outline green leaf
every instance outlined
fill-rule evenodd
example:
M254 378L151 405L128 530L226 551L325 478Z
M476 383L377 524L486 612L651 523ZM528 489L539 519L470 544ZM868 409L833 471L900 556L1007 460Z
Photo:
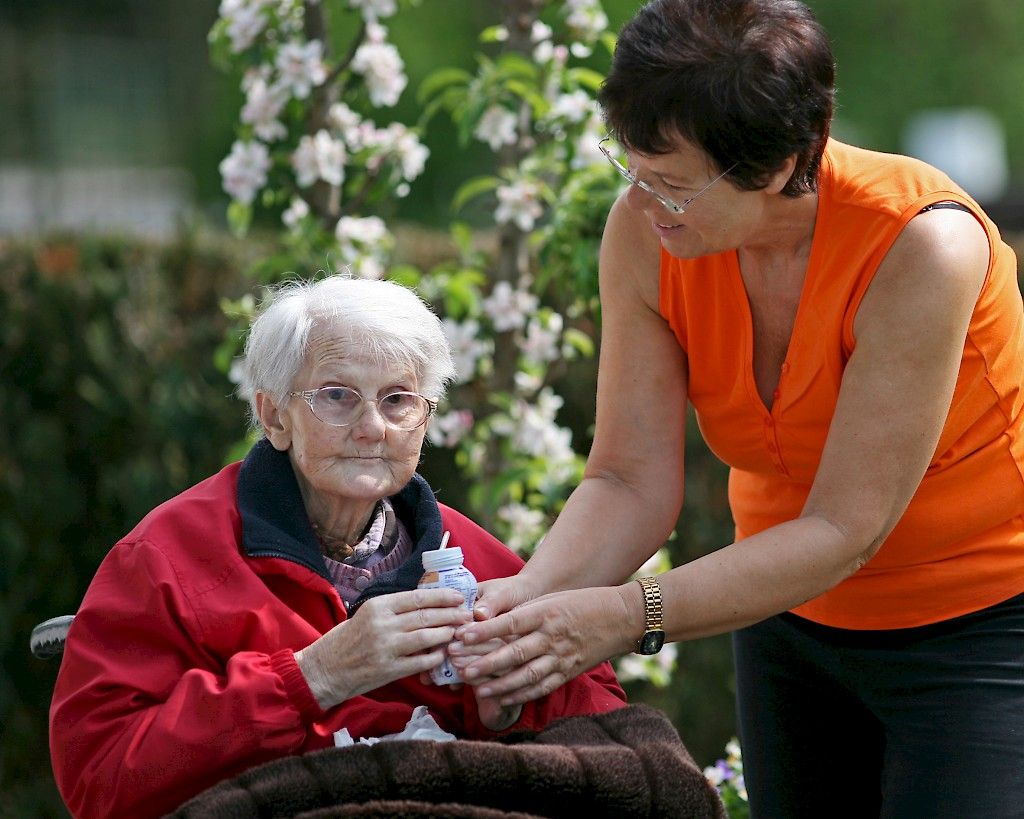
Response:
M525 80L537 81L539 71L538 66L519 53L513 52L507 52L499 57L496 64L500 73L511 77L515 76Z
M232 70L234 56L231 52L229 39L227 33L227 21L220 17L213 25L208 34L208 40L211 62L217 69L229 74Z
M227 217L228 223L233 233L240 238L245 236L251 223L253 213L251 205L248 205L234 199L227 208Z
M583 87L595 92L599 91L604 81L604 76L599 72L589 68L581 67L576 67L567 70L567 78L575 84Z
M425 104L417 122L417 128L424 128L427 124L439 110L447 109L456 120L462 116L462 109L465 105L467 97L466 89L450 87Z
M472 241L473 237L472 230L465 222L456 221L451 224L450 230L450 234L455 245L462 255L467 255L472 249Z
M442 91L452 86L465 86L471 81L472 75L463 69L453 68L444 68L433 72L424 79L417 92L417 101L422 104Z
M564 341L586 358L593 356L595 349L593 339L578 329L569 327L565 330L563 334Z
M504 83L505 88L529 104L534 117L538 119L546 114L550 107L550 101L532 85L515 78L509 78Z
M413 265L409 264L398 264L390 267L388 271L388 279L395 282L414 289L418 287L423 277L421 271Z
M458 188L453 198L452 209L457 212L470 200L496 189L503 182L500 178L493 176L478 176L470 179Z
M453 318L459 319L472 313L478 301L479 292L472 280L467 277L452 277L446 286L444 297L446 314Z
M507 29L503 26L495 25L484 28L481 33L479 39L481 43L489 43L502 42L507 36Z
M458 129L459 143L464 146L468 144L472 136L472 131L479 122L490 102L488 98L483 96L470 96L465 109L458 113Z

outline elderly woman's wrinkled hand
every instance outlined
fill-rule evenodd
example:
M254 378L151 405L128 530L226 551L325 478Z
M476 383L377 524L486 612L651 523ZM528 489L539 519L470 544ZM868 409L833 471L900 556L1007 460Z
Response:
M463 606L463 598L459 593L448 589L420 589L372 598L363 604L352 618L336 626L313 643L294 655L318 703L326 709L357 695L380 687L395 680L429 670L443 661L445 645L453 639L456 628L469 620L470 615Z
M607 587L558 592L537 598L496 617L464 626L457 630L458 641L448 648L452 658L464 658L481 645L498 645L495 649L465 664L462 673L467 683L476 686L478 699L496 699L503 706L522 704L546 696L572 678L606 660L630 649L636 638L629 625L628 604L622 588ZM493 643L497 638L503 645Z

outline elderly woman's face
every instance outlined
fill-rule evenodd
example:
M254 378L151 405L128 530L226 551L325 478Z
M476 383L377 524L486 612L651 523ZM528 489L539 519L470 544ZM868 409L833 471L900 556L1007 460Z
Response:
M418 391L418 384L414 373L400 365L383 365L352 356L351 346L327 335L312 338L303 367L298 374L292 389L299 391L329 386L345 386L356 390L368 400L362 416L350 426L338 427L325 424L316 418L301 398L293 397L278 410L279 426L273 430L266 424L268 437L277 450L288 451L304 494L315 493L320 501L329 503L341 501L368 502L395 494L409 482L418 464L426 425L410 430L399 430L386 426L376 406L368 401L398 391Z

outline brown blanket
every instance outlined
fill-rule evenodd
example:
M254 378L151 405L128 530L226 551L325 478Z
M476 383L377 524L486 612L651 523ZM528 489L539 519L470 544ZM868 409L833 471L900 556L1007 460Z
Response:
M443 742L396 741L331 749L270 762L217 785L184 804L172 816L193 819L237 819L241 817L323 819L330 817L463 817L474 819L498 819L571 816L608 817L684 817L688 819L725 819L723 806L664 714L648 706L635 705L601 715L573 717L555 721L542 731L511 733L494 742L464 741Z

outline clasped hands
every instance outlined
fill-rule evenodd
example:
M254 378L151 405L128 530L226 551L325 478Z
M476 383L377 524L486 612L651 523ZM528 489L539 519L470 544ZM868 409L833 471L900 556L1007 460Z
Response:
M325 709L413 673L426 681L430 670L441 663L446 652L466 683L473 687L481 722L492 731L505 730L519 718L523 704L541 698L598 663L631 649L638 626L631 622L625 587L603 587L557 592L530 599L531 590L523 576L482 582L472 617L463 607L460 593L446 589L424 589L385 595L368 600L353 617L337 626L294 655L318 703Z
M325 709L409 675L419 674L423 682L429 682L429 671L444 660L445 646L453 641L457 627L470 623L471 615L463 606L463 596L451 589L419 589L371 598L349 619L339 624L302 650L295 652L295 658L318 704ZM520 717L521 705L500 703L474 687L480 720L489 730L500 731L510 726ZM462 656L483 656L505 645L502 641L479 641Z
M608 659L631 650L638 625L631 622L628 587L602 587L557 592L530 599L530 590L522 576L482 582L473 621L456 627L455 640L448 647L449 656L465 681L476 688L478 702L493 700L505 707L518 706L547 695L573 678Z

